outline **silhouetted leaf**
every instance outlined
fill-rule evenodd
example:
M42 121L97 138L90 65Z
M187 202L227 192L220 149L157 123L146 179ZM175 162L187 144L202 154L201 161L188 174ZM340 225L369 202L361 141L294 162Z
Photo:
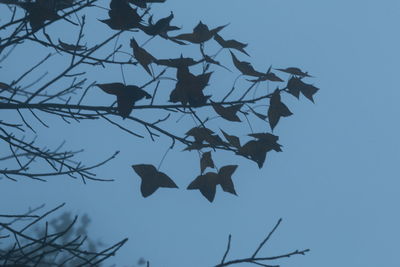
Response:
M247 55L247 56L251 56L243 49L247 46L247 44L239 42L235 40L224 40L220 35L216 34L215 33L214 38L218 43L221 47L235 49Z
M212 106L216 112L217 113L223 118L227 120L237 122L241 122L241 121L237 115L236 113L240 110L243 105L244 104L239 104L230 106L228 107L224 107L221 105L216 103L212 103Z
M138 101L144 98L148 99L152 97L148 93L136 86L132 85L125 85L121 83L110 83L106 84L95 84L105 92L109 94L116 95L117 99L117 103L118 113L124 118L128 117L131 112L136 101Z
M284 103L281 102L280 92L277 88L272 95L270 101L270 105L268 110L268 114L269 122L271 129L273 130L279 121L281 117L287 117L291 115L292 115L292 113L287 107Z
M302 78L293 77L288 81L287 86L288 92L297 98L299 98L300 91L306 98L307 98L314 103L313 96L319 89L316 87L312 85L304 83L301 79Z
M108 25L111 29L118 30L128 30L133 28L137 28L142 19L138 14L136 9L133 9L129 4L127 0L111 0L110 5L110 9L108 13L110 19L98 20Z
M127 0L131 3L137 6L142 8L146 8L148 3L163 3L167 0Z
M291 74L296 76L305 77L313 77L307 73L309 72L304 72L300 69L296 67L289 67L285 69L275 69L277 70Z
M187 188L189 190L199 190L202 194L209 202L213 202L216 192L216 187L219 182L219 178L218 174L212 172L208 172L208 173L199 176L194 180L191 182Z
M207 128L201 127L194 127L186 133L187 136L191 136L195 138L195 142L201 143L206 142L210 144L211 146L224 145L224 143L221 138L217 135L211 130Z
M220 169L218 173L219 179L219 183L221 186L223 190L223 191L228 192L232 194L237 195L236 191L235 190L233 182L231 177L233 173L234 173L238 166L239 165L226 165L228 166L224 166Z
M152 73L149 67L149 63L150 64L156 60L156 58L149 53L143 48L140 47L134 38L132 38L130 42L130 45L133 49L133 54L136 59L139 63L146 71L148 74L152 76Z
M208 26L204 24L200 21L196 27L194 28L192 33L186 33L173 37L175 39L187 41L192 43L196 43L199 44L207 41L214 37L214 35L228 25L226 25L217 27L211 30L209 30Z
M264 120L264 122L267 118L267 116L262 114L255 111L252 107L248 106L252 113L262 120Z
M227 134L226 132L221 129L220 129L226 139L229 143L231 145L237 148L240 148L241 147L240 143L240 139L236 136Z
M215 168L214 163L211 156L211 152L209 151L204 153L203 153L201 157L200 164L201 172L202 174L207 167Z
M260 77L264 74L263 73L256 71L250 63L245 61L239 61L235 55L231 52L230 51L232 58L233 62L236 68L244 75Z
M248 135L258 139L256 140L252 140L248 142L240 148L238 150L237 154L245 157L256 162L261 169L266 159L267 152L274 150L280 153L281 147L277 142L280 137L267 133L257 133Z
M154 193L157 189L161 187L166 188L179 188L173 181L173 180L164 173L158 171L153 165L145 164L139 164L137 165L132 165L132 167L137 174L138 174L141 179L141 192L143 197L147 197Z
M181 57L180 58L166 59L159 59L155 60L155 62L156 64L175 68L183 67L187 67L192 66L199 63L199 61L196 61L192 58L186 58L181 55Z
M86 47L81 45L77 45L69 44L62 42L59 38L58 40L60 47L66 50L73 51L81 51L86 50Z
M205 104L210 96L204 95L203 90L207 86L212 73L212 72L205 73L198 75L194 75L189 71L188 67L178 67L177 70L177 78L178 80L176 84L175 89L171 92L170 97L170 102L177 103L175 102L180 102L184 105L189 104L194 107L200 106Z

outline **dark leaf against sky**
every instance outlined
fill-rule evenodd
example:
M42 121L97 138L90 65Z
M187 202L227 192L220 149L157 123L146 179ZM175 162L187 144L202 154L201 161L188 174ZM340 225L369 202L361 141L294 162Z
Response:
M241 147L240 140L237 136L227 134L226 132L221 129L220 129L223 134L225 138L231 146L238 148L240 148Z
M319 89L316 87L310 84L305 83L300 79L302 78L295 77L291 77L287 84L287 86L288 92L297 98L299 98L300 91L307 99L308 99L313 102L314 102L313 96Z
M163 3L167 0L129 0L129 2L141 8L146 8L147 6L147 4L152 3Z
M110 9L108 13L109 15L109 19L101 20L100 21L108 25L111 29L118 30L127 30L139 27L139 24L142 20L138 13L136 9L132 8L126 0L111 0L110 5Z
M59 39L58 38L59 46L62 48L66 50L73 51L81 51L86 50L86 47L81 45L68 44L68 43L63 42Z
M141 179L141 192L143 197L147 197L154 193L159 187L166 188L178 188L174 181L164 173L157 170L153 165L145 164L140 164L136 165L132 165L132 167L137 174L138 174Z
M219 182L219 178L217 173L209 172L207 173L199 176L194 180L191 182L187 188L189 190L199 190L204 197L210 202L213 202L216 192L216 186L217 186Z
M232 60L233 62L235 67L244 75L259 77L263 76L264 74L255 70L252 65L248 62L244 61L239 61L235 55L231 52Z
M272 95L270 99L270 105L268 109L268 117L270 126L272 130L273 130L278 123L281 117L287 117L292 115L292 113L285 104L281 102L281 99L280 92L277 88Z
M95 85L101 88L105 92L109 94L115 95L117 98L117 106L119 114L125 119L131 112L136 101L138 101L144 98L148 99L152 96L145 91L134 85L125 85L121 83L109 83L107 84L99 84Z
M176 26L171 26L170 24L172 20L174 17L173 12L168 16L160 19L155 23L153 23L153 16L151 15L148 20L148 24L147 26L140 24L139 27L142 31L151 36L156 36L158 35L166 39L169 39L168 32L171 31L179 30L180 28Z
M184 67L189 67L195 65L199 63L199 61L196 61L192 58L184 57L181 55L182 56L178 58L164 59L159 59L155 60L155 62L156 64L166 66L175 68Z
M235 49L247 55L247 56L251 56L243 49L248 46L247 45L247 44L234 40L224 40L219 34L215 34L214 37L214 38L218 43L221 47Z
M232 179L232 175L235 171L238 165L228 165L221 168L218 173L213 172L209 172L205 174L200 175L194 180L190 184L187 188L189 190L199 190L202 194L208 201L213 202L216 192L216 188L219 184L224 191L232 194L237 195L234 186Z
M296 67L287 67L289 68L281 69L277 68L276 70L277 70L288 73L292 75L298 76L301 77L313 77L307 73L309 72L304 72L300 69Z
M232 194L237 195L234 186L232 179L232 175L235 171L237 169L238 165L229 165L221 167L218 173L219 179L219 183L224 191Z
M207 86L212 73L213 72L204 73L196 76L190 72L188 67L178 67L177 70L177 82L175 88L170 95L170 102L177 103L175 102L180 102L184 105L188 104L194 107L200 106L206 103L210 96L204 95L203 90Z
M236 113L240 110L243 105L244 104L238 104L226 107L216 103L212 103L212 106L216 112L217 113L223 118L227 120L237 122L241 122L240 118L238 117Z
M214 37L214 35L228 25L220 26L210 30L207 25L204 24L200 21L196 27L194 28L192 33L186 33L173 37L176 39L198 44L203 43L209 40Z
M255 133L248 135L255 138L258 140L252 140L243 145L240 149L239 147L237 154L245 157L256 162L261 169L266 159L267 152L274 150L281 153L281 146L277 142L279 137L268 133Z
M214 164L213 159L212 161L211 151L210 151L203 153L201 157L200 164L201 172L202 174L207 167L213 168L215 167Z
M156 60L156 58L146 51L144 48L140 47L134 38L132 38L130 42L130 46L132 47L134 56L141 66L145 69L148 74L152 76L153 75L149 67L150 64Z
M192 136L195 140L195 142L200 143L206 142L212 146L223 145L225 144L219 136L215 134L214 133L213 131L207 128L201 127L195 127L191 129L185 134L188 136Z

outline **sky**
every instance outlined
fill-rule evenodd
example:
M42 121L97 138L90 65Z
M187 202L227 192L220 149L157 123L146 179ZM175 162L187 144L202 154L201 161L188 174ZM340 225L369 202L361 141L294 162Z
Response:
M81 215L87 213L92 220L90 232L94 238L110 244L128 236L129 241L110 262L120 266L134 266L140 257L150 261L151 266L212 266L220 262L226 247L228 235L233 234L229 260L250 256L280 217L284 220L259 256L269 256L309 248L310 252L304 255L278 261L284 267L336 266L391 267L398 266L398 248L400 217L398 206L400 199L399 163L400 155L400 128L396 118L400 111L398 82L400 2L392 0L382 1L253 0L249 1L225 0L184 1L168 0L166 4L154 5L156 16L163 17L174 11L174 25L183 26L182 32L189 32L200 21L213 27L230 23L220 34L225 38L233 38L249 43L247 50L251 58L240 55L240 59L250 61L257 69L267 69L270 65L281 68L294 66L306 70L315 77L306 80L321 89L315 96L315 105L303 97L299 101L289 96L282 98L295 115L281 121L274 132L283 146L283 153L270 153L262 170L252 162L223 153L214 157L218 164L239 164L233 178L239 197L219 191L211 204L196 191L188 191L184 189L199 171L197 153L180 152L181 148L169 152L160 169L175 179L181 190L159 190L148 198L143 198L139 192L140 180L131 168L132 164L147 163L157 165L170 144L166 138L157 143L136 139L103 122L86 122L67 124L57 119L48 119L52 126L48 129L38 125L38 143L55 146L65 139L69 148L85 148L83 160L91 162L107 157L116 150L122 151L117 159L97 171L103 176L116 178L114 183L87 183L58 178L42 183L22 180L16 183L1 179L0 200L2 213L20 211L45 203L50 208L63 202L67 202L67 209ZM122 80L119 69L93 68L88 75L102 83ZM182 51L176 46L169 47L159 46L160 40L152 40L147 47L160 56L172 52L178 57ZM101 38L113 32L89 19L87 37ZM24 53L31 53L31 60L35 60L37 47L26 46L20 53L21 59L9 63L8 68L18 74ZM212 86L223 87L232 82L219 68ZM127 81L136 82L142 71L132 72L125 70ZM99 102L109 103L109 99L93 91ZM106 11L99 10L91 17L106 18ZM255 129L269 129L260 120ZM227 51L220 57L230 64ZM191 121L184 117L182 124L189 125ZM96 25L96 36L89 30Z

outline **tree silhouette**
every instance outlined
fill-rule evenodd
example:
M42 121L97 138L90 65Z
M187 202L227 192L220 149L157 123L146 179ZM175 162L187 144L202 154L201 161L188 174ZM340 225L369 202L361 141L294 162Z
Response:
M95 176L94 169L107 163L116 156L118 152L91 165L79 162L79 151L66 149L64 143L54 149L38 145L35 127L49 127L47 120L54 117L62 119L67 123L82 122L89 120L103 120L142 141L165 143L167 137L171 142L168 151L172 150L199 158L199 172L185 185L179 187L198 190L208 201L213 202L219 185L224 192L237 195L233 177L238 164L221 166L212 158L216 153L229 152L237 157L237 162L244 158L255 162L259 168L263 167L268 153L282 151L278 136L274 131L281 120L293 114L283 101L287 96L299 98L301 94L311 101L318 88L306 80L313 76L296 67L276 68L266 65L267 72L258 70L246 59L251 56L244 50L247 44L237 40L226 40L223 32L228 25L211 27L201 20L190 30L184 30L174 25L174 14L168 10L169 16L157 18L152 11L153 4L162 4L166 1L134 0L111 0L106 3L95 0L44 0L28 1L0 0L1 6L0 72L12 73L9 67L18 55L18 49L28 49L33 45L41 47L42 59L29 66L22 62L18 66L19 76L0 76L0 108L4 115L0 121L0 136L3 146L0 173L4 178L15 181L25 178L43 181L59 176L88 181L112 181L113 179ZM132 162L132 168L141 180L141 194L147 198L161 188L179 188L173 179L161 169L166 152L156 168L153 162ZM145 46L151 41L174 47L175 53L161 56ZM99 81L88 78L100 68L112 69L119 66L121 76L98 77ZM227 251L219 267L244 262L259 264L264 259L256 257L259 249L248 259L225 262L230 245L229 241ZM214 86L217 75L231 76L233 85L225 90ZM71 42L71 36L56 30L61 28L76 33L75 40ZM221 127L228 124L235 124L240 131L234 132ZM178 128L173 122L180 121L184 117L190 117L191 123L181 123ZM86 27L96 27L106 34L96 35ZM307 252L303 250L271 259L277 259ZM51 69L55 57L60 63L57 68ZM136 75L137 81L126 76L127 71ZM16 235L19 233L2 223L4 228ZM264 130L253 133L253 124ZM108 100L108 105L100 104L99 98ZM103 17L92 15L101 12Z

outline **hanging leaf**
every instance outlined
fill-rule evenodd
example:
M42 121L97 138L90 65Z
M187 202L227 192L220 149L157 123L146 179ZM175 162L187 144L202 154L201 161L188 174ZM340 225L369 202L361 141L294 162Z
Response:
M293 77L288 81L287 86L288 92L297 98L299 98L300 91L307 99L314 103L313 95L319 90L318 88L310 84L307 84L302 81L301 78Z
M212 106L216 112L218 114L223 118L227 120L237 122L241 122L240 118L238 117L236 113L242 108L243 104L240 104L234 105L227 107L223 107L222 105L214 103L212 103Z
M236 56L231 52L230 51L232 59L235 67L244 75L259 77L263 76L264 74L255 70L251 64L249 62L243 61L238 60Z
M145 164L140 164L136 165L132 165L134 171L138 174L141 179L141 192L143 197L147 197L153 194L157 189L161 187L166 188L178 188L174 181L164 173L158 171L153 165Z
M268 114L269 122L271 129L273 130L278 123L281 117L287 117L291 115L292 115L292 113L285 104L281 102L280 92L277 88L274 93L272 95L270 101L270 105L268 110Z
M201 157L200 163L201 173L205 172L204 171L207 167L214 168L214 163L211 156L211 152L209 151L204 153L203 153Z
M240 148L238 150L237 154L245 157L257 163L259 168L262 168L266 158L267 152L274 150L278 152L282 151L281 149L281 145L277 143L279 137L268 133L257 133L248 135L258 139L256 140L252 140L248 142Z
M226 48L228 48L235 49L247 55L247 56L251 56L243 49L248 46L247 45L247 44L234 40L224 40L220 35L216 34L214 35L214 39L221 47Z
M187 136L191 136L195 138L195 142L201 143L206 142L210 144L211 146L224 145L224 143L221 138L217 135L211 130L207 128L201 127L194 127L186 133Z
M202 194L209 202L213 202L216 192L216 187L219 181L218 180L218 174L212 172L208 172L208 173L199 176L193 181L190 184L187 188L189 190L199 190Z
M149 75L153 76L153 75L149 67L150 64L156 60L156 58L146 51L144 48L140 47L134 38L132 38L130 42L130 46L131 46L133 50L133 54L135 58L139 63L145 70Z
M304 72L300 69L296 67L289 67L285 69L279 69L279 68L275 70L278 70L282 72L288 73L292 75L303 77L314 77L310 75L309 76L308 72Z
M117 107L119 115L124 118L128 117L131 112L136 101L138 101L144 98L148 99L152 97L150 94L136 86L132 85L125 85L121 83L110 83L106 84L95 84L105 92L109 94L115 95L117 98Z
M226 132L221 129L220 129L223 134L225 138L229 143L231 145L237 148L240 148L241 147L240 143L240 139L236 136L227 134Z
M68 44L63 42L59 39L58 38L59 46L62 48L69 51L82 51L86 50L86 46L78 45Z
M214 35L228 25L226 25L220 26L210 30L207 25L204 24L200 21L196 27L194 28L192 33L186 33L173 37L175 39L186 41L198 44L203 43L209 40L214 37Z
M255 115L262 120L266 121L265 120L267 119L267 116L257 112L250 106L248 106L248 107L254 115Z
M239 165L226 165L228 166L224 166L220 169L218 174L219 178L219 183L221 186L223 190L223 191L228 192L232 194L237 195L236 191L235 190L233 182L231 177L233 173L234 173L238 166Z

